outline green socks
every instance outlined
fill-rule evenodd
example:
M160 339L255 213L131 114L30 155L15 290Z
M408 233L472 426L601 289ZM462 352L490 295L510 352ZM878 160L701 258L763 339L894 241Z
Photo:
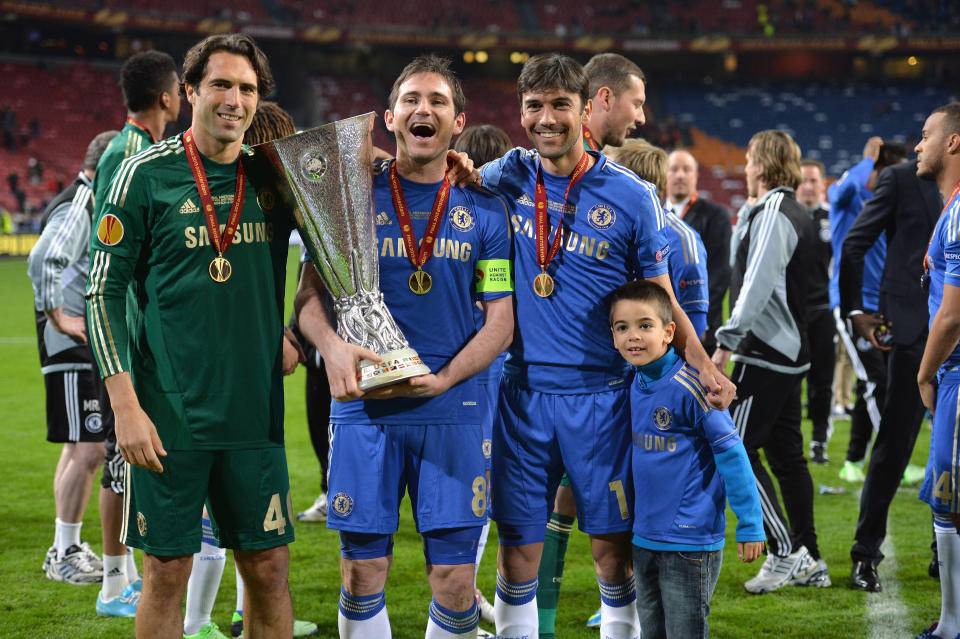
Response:
M575 518L553 512L546 528L543 551L538 574L537 600L539 623L539 635L541 639L554 639L556 615L568 541Z

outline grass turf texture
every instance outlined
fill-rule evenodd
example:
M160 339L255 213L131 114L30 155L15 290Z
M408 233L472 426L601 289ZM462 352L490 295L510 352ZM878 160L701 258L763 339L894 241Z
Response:
M4 380L0 406L0 421L3 425L0 466L7 482L0 510L0 637L112 638L133 636L133 620L99 618L93 610L98 588L73 586L46 580L40 570L45 551L52 542L54 511L51 480L61 447L45 441L44 393L36 349L31 290L24 259L0 259L0 296L5 310L0 316L0 378ZM939 617L939 583L927 576L931 535L929 508L916 499L917 488L901 488L890 510L889 536L896 549L895 575L907 616L886 619L881 609L870 633L867 604L875 596L849 588L849 552L858 512L858 485L846 485L844 494L819 494L820 485L844 486L837 474L844 458L849 422L839 419L829 448L830 466L810 466L814 481L816 521L821 552L828 563L834 586L828 589L790 587L761 597L746 594L741 583L757 574L761 561L743 565L736 559L732 513L728 513L728 538L720 580L712 600L711 629L714 637L912 637ZM323 524L296 524L296 541L291 547L290 581L297 618L316 621L322 637L337 637L337 603L339 594L338 537ZM395 638L423 637L430 596L424 572L421 544L405 500L386 597ZM586 535L575 531L571 538L557 620L558 637L595 639L599 633L583 625L600 604ZM302 369L286 380L286 439L295 513L311 505L319 489L319 467L308 439L303 400L304 377ZM229 556L212 618L227 632L235 600L234 560ZM494 528L481 568L478 585L492 602L494 596L496 540ZM83 538L99 553L101 544L95 491L84 518ZM924 425L911 461L925 464L930 430ZM291 307L297 254L291 249L287 306ZM893 582L894 561L883 562L879 570L885 586ZM809 421L803 429L809 438Z

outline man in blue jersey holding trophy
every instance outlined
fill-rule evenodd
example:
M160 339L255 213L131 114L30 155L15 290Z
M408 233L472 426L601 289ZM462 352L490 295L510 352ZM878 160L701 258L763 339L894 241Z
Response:
M404 335L432 372L363 393L357 386L357 365L361 359L380 362L378 354L342 340L331 324L324 306L325 289L315 268L305 268L297 298L301 331L316 345L324 360L333 397L328 526L340 532L342 585L338 621L341 638L380 639L392 636L383 592L392 559L393 534L398 528L400 501L407 490L427 561L427 575L433 592L425 638L476 637L479 612L474 593L474 570L478 540L486 520L487 487L480 408L482 401L475 375L488 367L509 342L514 328L506 206L500 199L476 189L451 187L445 176L451 138L463 129L465 97L448 60L426 55L411 62L398 77L391 92L384 120L397 139L397 158L378 165L374 178L380 285L386 304ZM475 299L481 302L486 318L478 331L474 317Z

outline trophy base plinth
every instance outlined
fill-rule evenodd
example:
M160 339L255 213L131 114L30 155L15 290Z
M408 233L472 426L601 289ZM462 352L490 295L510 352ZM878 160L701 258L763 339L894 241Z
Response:
M425 365L415 350L411 348L404 348L382 354L382 363L374 363L367 360L361 360L358 372L358 385L361 391L365 391L399 382L411 377L428 374L431 372L429 367Z

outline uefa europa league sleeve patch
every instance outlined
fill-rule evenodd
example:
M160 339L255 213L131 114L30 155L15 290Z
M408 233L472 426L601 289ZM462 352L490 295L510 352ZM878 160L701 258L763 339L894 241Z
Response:
M124 228L122 223L119 218L112 214L106 214L101 219L97 231L97 236L100 242L106 246L113 246L117 244L122 240L124 233Z

